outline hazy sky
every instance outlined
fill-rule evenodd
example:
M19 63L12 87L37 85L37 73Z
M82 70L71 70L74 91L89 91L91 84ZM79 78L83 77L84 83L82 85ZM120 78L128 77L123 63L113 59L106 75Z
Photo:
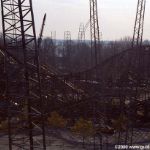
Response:
M57 38L62 39L64 35L64 31L68 31L67 30L71 31L72 35L72 39L77 39L77 37L79 26L81 22L86 23L89 19L89 0L33 0L33 4L35 15L36 27L37 33L38 35L41 27L42 21L42 20L44 13L47 13L47 19L45 28L44 32L44 36L50 36L50 32L53 31L57 31ZM118 39L125 36L132 36L136 10L137 0L98 0L98 6L99 20L100 30L103 34L103 40L113 40ZM150 40L150 1L147 1L146 11L145 24L144 34L144 38L149 38ZM87 33L87 37L88 39L89 32L88 30Z

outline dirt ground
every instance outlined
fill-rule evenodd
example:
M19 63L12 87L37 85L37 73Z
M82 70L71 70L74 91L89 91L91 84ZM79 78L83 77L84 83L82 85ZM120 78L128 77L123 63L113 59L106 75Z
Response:
M94 145L92 139L94 138L90 138L87 140L85 140L84 149L83 146L83 142L81 137L73 135L73 134L68 131L60 131L47 130L46 141L47 146L47 150L92 150L94 149ZM133 142L138 144L139 145L150 145L150 133L148 130L143 129L136 131L135 129L134 134ZM103 150L111 150L115 149L115 143L117 143L116 138L119 135L115 134L117 135L109 136L104 136L103 139ZM8 137L9 136L0 134L0 150L9 150L8 141ZM42 150L42 146L41 143L43 142L39 142L43 139L39 136L35 136L34 139L36 147L37 146L36 150ZM24 149L22 148L21 147L18 149L18 147L13 147L13 150L23 150L25 149L28 150L29 148L28 146L27 148L28 142L25 138L23 139L22 135L20 135L15 139L22 137L22 141L24 141ZM100 147L99 140L97 137L96 142L96 150L100 150ZM124 142L123 138L126 136L122 134L122 137L119 139ZM15 142L17 145L17 140Z

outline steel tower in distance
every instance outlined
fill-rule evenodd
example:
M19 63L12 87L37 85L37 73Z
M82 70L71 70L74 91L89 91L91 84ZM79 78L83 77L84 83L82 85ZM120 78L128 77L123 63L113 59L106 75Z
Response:
M146 0L138 0L137 9L135 23L134 27L134 31L132 43L132 47L136 47L136 46L138 47L142 45L143 36L144 20L145 12Z
M99 48L100 42L99 44L100 40L99 28L98 15L97 0L90 0L90 27L91 43L91 63L92 67L94 65L96 65L100 63L100 46Z

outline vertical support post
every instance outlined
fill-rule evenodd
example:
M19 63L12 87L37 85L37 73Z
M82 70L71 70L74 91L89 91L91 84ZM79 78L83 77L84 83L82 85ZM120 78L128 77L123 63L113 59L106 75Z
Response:
M144 22L145 14L146 0L138 0L137 9L135 22L134 29L132 44L132 47L140 47L142 45L143 35Z
M41 85L40 74L39 53L37 45L36 35L34 19L34 15L32 5L32 0L1 0L2 14L3 31L5 50L5 55L6 59L5 64L7 80L7 88L6 97L10 106L8 109L9 118L8 120L9 132L9 150L18 149L28 149L33 150L36 148L46 150L45 134L44 113L44 104L42 94ZM34 130L35 132L35 127L39 127L41 131L39 135L42 140L41 144L38 148L34 140L35 136ZM7 54L12 54L16 61L13 60L13 64L11 58L7 57ZM16 119L16 122L12 121L12 117ZM37 123L35 122L35 118L40 121ZM28 132L28 135L23 132L24 130ZM13 133L11 131L13 127Z
M101 55L100 52L100 41L99 26L98 15L97 0L90 0L90 27L91 43L91 62L92 66L95 65L95 66L100 63L100 58L101 60L100 55Z
M71 32L69 31L65 31L64 34L64 53L63 51L64 55L63 53L65 61L65 65L68 72L70 69L70 64L71 50Z

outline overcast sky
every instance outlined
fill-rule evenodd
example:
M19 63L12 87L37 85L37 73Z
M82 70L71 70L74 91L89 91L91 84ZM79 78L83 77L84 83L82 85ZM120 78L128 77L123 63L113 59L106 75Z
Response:
M33 4L35 15L36 27L37 33L38 35L41 27L42 21L42 20L44 13L47 13L47 19L45 28L44 32L44 36L50 36L50 32L53 31L57 31L57 38L62 39L64 35L64 31L68 31L67 30L71 31L72 35L72 39L77 39L77 37L79 26L81 22L86 23L88 22L89 18L89 0L33 0ZM100 30L103 34L103 40L115 40L121 38L125 36L132 36L136 11L137 3L138 0L98 0L98 6L99 20ZM145 39L149 38L150 40L150 1L147 1L146 12L145 22L144 37ZM88 30L87 33L87 37L88 39L89 32Z

